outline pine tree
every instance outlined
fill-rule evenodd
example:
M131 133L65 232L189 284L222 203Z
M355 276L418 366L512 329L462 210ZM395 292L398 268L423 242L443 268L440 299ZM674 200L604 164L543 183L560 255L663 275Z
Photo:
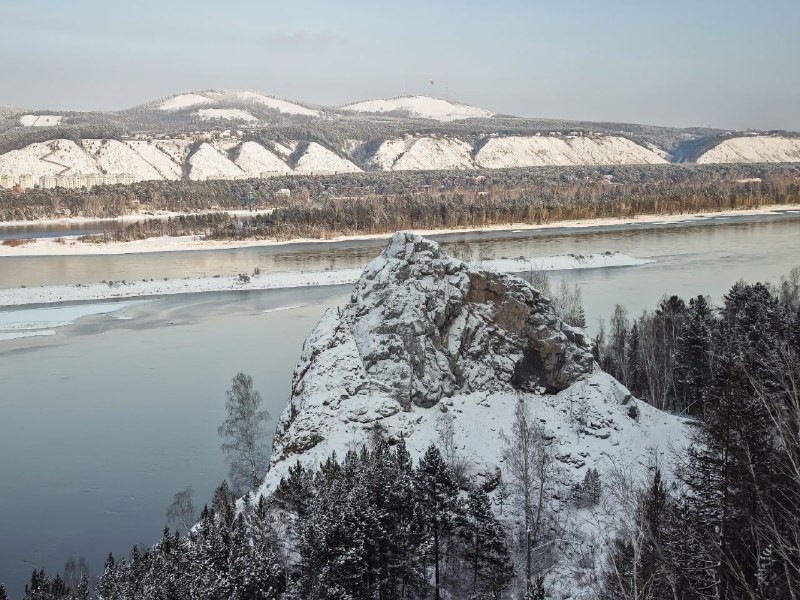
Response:
M8 597L4 586L1 582L0 585L0 600L8 600Z
M472 574L472 594L476 597L483 595L494 598L499 596L508 585L513 575L509 550L504 529L493 513L490 499L484 490L475 487L469 494L464 514L459 520L459 532L464 542L463 556Z
M119 596L117 587L116 568L115 561L113 554L109 553L105 563L103 572L98 579L96 587L97 596L98 600L118 600Z
M417 500L427 541L428 553L433 562L434 572L434 599L441 600L441 562L444 539L453 529L455 516L459 513L458 488L439 451L435 446L431 445L426 451L424 456L419 462L415 473Z
M681 396L680 404L677 408L690 414L699 416L703 415L703 400L705 392L711 379L711 333L714 326L714 320L710 305L704 296L700 295L695 298L691 299L689 304L687 322L678 341L676 364L676 374Z

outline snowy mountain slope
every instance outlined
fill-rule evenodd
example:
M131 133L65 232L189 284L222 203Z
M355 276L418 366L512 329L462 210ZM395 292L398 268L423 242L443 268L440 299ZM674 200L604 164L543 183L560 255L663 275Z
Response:
M321 115L320 111L307 108L298 104L282 100L251 91L234 91L229 93L240 100L260 104L284 114L294 115L311 116L316 117Z
M83 146L92 157L103 172L112 174L123 173L131 173L137 181L158 180L164 179L164 175L154 166L143 158L131 145L115 140L83 140Z
M654 151L639 145L623 137L601 135L603 136L558 136L492 137L478 152L475 159L478 166L485 168L499 168L556 165L574 165L591 164L595 165L632 164L666 164L668 161Z
M442 99L418 95L387 99L378 99L359 102L343 106L340 110L362 113L391 113L406 114L412 118L420 118L431 119L445 122L464 119L491 118L494 113L485 109L457 103Z
M189 157L188 162L190 167L189 176L190 180L225 179L233 179L246 177L245 173L235 164L216 149L210 143L204 143Z
M458 170L475 168L471 158L472 145L458 138L434 137L430 136L418 137L409 136L403 139L387 140L380 145L373 155L366 159L369 165L379 169L396 171L405 170L451 169Z
M31 174L35 177L46 175L67 175L76 173L91 174L99 174L101 170L94 160L80 147L71 140L57 139L46 142L33 143L19 150L13 150L4 154L0 155L0 173L15 176L22 174Z
M746 163L769 162L800 162L800 137L768 136L746 136L727 139L704 153L697 158L696 162L701 164L716 163Z
M174 96L161 103L158 108L163 111L175 111L202 105L214 104L213 100L203 95L192 93L187 93Z
M168 154L159 149L158 145L152 141L142 141L133 140L124 142L135 151L141 159L153 167L158 173L162 179L171 180L178 180L182 178L182 160L177 162Z
M311 142L303 154L298 160L295 166L294 171L299 174L321 174L344 173L360 172L361 170L357 165L339 156L335 153L321 145L315 142Z
M291 173L290 167L277 156L262 146L252 141L246 141L239 147L237 159L233 162L250 177L260 177L265 173L271 173L286 174Z
M487 271L446 256L435 242L401 231L394 236L383 253L365 268L346 307L329 309L306 341L294 374L290 399L277 425L272 448L271 466L259 491L269 495L297 461L313 468L335 451L339 456L380 434L392 443L402 436L415 460L433 443L438 443L445 423L451 429L458 454L467 462L469 476L492 489L500 476L505 478L500 433L510 434L516 405L522 401L545 427L558 468L551 510L567 512L572 487L593 467L603 473L622 466L643 473L653 460L669 463L669 452L689 443L684 422L633 398L627 389L595 365L590 343L584 333L559 321L546 297L517 277ZM571 525L574 538L591 544L614 533L587 514Z

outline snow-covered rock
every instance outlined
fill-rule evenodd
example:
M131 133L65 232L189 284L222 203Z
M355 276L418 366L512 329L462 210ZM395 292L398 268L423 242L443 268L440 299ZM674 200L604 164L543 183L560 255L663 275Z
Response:
M307 340L293 378L291 398L276 428L270 469L262 491L272 490L296 459L313 465L333 451L341 452L352 440L364 440L377 425L391 437L402 434L419 453L436 438L435 416L444 411L451 414L459 434L459 444L478 472L499 465L498 431L509 431L515 402L528 402L556 436L565 435L565 449L577 428L586 430L576 474L582 475L584 464L598 465L609 455L621 456L639 446L642 462L647 461L646 448L657 446L666 451L668 443L686 441L681 421L636 401L623 386L597 368L586 333L559 321L548 299L520 278L488 271L447 256L436 243L407 232L396 233L385 250L365 268L346 307L328 310ZM580 412L584 421L577 427L571 418Z
M800 162L800 137L768 136L746 136L727 139L698 157L696 162L701 164L712 163L746 163L769 162Z
M490 111L480 108L458 103L443 99L418 95L387 99L370 100L347 105L341 108L346 111L365 113L394 113L400 115L406 115L412 118L420 118L431 119L445 122L464 119L489 118L495 114Z

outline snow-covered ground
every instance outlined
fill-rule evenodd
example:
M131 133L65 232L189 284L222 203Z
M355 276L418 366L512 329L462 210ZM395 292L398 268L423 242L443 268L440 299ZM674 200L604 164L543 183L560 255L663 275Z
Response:
M32 127L53 126L57 125L62 121L63 117L60 115L23 115L20 119L20 125L27 127L34 126Z
M200 109L196 112L197 116L203 120L223 120L240 121L252 124L258 122L258 119L248 112L240 109L230 109L208 108L206 109Z
M370 100L347 105L340 108L346 111L368 113L383 113L400 112L407 113L410 117L431 119L445 122L463 119L482 118L491 118L494 113L484 109L454 102L439 98L418 95L387 99Z
M747 163L770 162L800 162L800 137L766 136L745 136L727 139L703 154L697 159L697 163L703 164L712 163Z
M168 99L159 105L159 109L166 111L174 111L193 107L195 106L213 104L213 100L199 94L191 93L179 94Z

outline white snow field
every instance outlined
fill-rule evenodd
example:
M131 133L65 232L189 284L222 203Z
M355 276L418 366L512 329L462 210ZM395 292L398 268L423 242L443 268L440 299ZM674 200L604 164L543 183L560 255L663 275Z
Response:
M174 96L166 100L159 105L159 108L164 111L173 111L180 110L202 105L214 104L213 100L203 95L192 93L187 93Z
M667 160L652 150L639 145L623 137L602 135L582 136L512 136L491 138L477 153L475 161L480 168L498 168L544 166L639 164L667 164Z
M354 103L340 107L344 111L367 113L387 113L398 112L407 113L410 117L431 119L445 122L464 119L487 118L492 117L494 113L484 109L454 102L440 98L418 95L387 99L377 99Z
M747 136L727 139L701 155L696 162L701 164L718 163L747 163L770 162L800 162L800 137L766 136Z
M24 127L35 127L54 126L59 124L63 118L61 115L24 115L20 117L20 124Z

